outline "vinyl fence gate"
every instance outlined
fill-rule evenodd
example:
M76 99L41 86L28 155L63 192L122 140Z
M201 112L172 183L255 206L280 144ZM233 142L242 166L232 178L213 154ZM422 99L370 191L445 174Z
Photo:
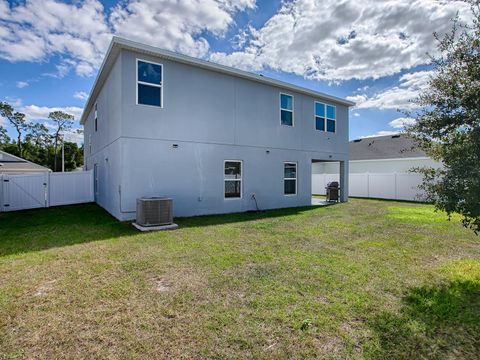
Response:
M43 173L21 174L10 175L4 174L0 175L0 212L4 212L64 205L94 202L93 175L93 171L80 171L78 172L56 173Z

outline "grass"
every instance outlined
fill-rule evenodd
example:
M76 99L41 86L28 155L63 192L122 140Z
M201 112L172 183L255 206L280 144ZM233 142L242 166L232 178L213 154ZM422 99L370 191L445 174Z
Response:
M276 210L260 214L238 214L178 219L180 230L145 234L134 231L130 225L117 222L94 204L0 214L0 359L21 358L167 358L243 359L368 358L372 359L451 358L475 359L480 352L480 238L462 227L456 218L449 222L443 214L434 212L430 205L355 199L348 203L325 207Z

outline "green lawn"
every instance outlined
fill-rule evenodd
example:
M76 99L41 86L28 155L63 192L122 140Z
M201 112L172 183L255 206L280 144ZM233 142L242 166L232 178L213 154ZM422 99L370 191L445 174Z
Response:
M136 232L129 224L119 223L94 204L0 214L0 358L108 358L243 359L368 358L389 359L450 358L475 359L480 355L480 238L460 226L458 218L448 222L444 214L434 212L431 206L408 203L353 199L349 203L325 207L277 210L259 214L239 214L178 219L180 230L145 234Z

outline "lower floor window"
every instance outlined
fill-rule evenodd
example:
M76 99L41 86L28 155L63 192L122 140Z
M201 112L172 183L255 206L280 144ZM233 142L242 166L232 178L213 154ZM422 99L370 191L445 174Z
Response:
M225 198L241 198L242 192L242 161L228 160L224 162L224 184Z
M288 162L284 163L284 194L287 195L295 195L297 192L297 163L291 162Z

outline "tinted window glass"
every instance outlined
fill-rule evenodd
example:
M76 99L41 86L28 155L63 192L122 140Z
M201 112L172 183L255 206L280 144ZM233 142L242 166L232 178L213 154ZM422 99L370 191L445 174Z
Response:
M296 164L285 164L284 169L284 177L287 178L296 178Z
M227 181L229 180L225 181L225 198L237 198L241 197L241 181Z
M227 161L226 163L225 161L225 179L240 179L241 177L241 162L231 162Z
M295 163L284 163L284 194L287 195L291 195L296 194L296 188L297 168L297 164Z
M323 118L316 117L315 121L316 125L316 130L326 131L325 130L325 119Z
M138 84L138 103L140 104L157 106L161 106L161 89L160 87L156 87L140 84Z
M291 195L296 194L296 180L284 180L284 194L287 195Z
M327 131L330 132L335 132L335 121L333 120L328 119L327 122Z
M159 65L148 63L142 61L138 61L138 81L145 82L158 85L161 84L162 79L161 78L161 66Z
M335 119L335 107L333 106L327 105L327 118L334 119Z
M322 103L315 103L315 115L321 117L325 117L325 105Z
M282 109L293 110L293 100L292 96L281 94L281 107Z
M293 124L293 114L291 111L281 110L281 124L284 125L292 126Z

